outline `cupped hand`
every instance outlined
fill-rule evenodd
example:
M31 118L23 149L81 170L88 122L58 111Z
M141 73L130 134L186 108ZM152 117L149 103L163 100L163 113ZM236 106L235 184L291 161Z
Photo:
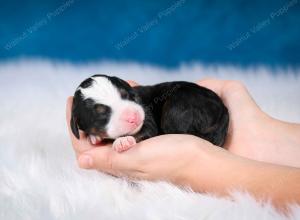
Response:
M229 129L224 148L237 155L251 159L266 162L290 166L300 167L299 157L300 155L300 125L284 122L271 117L261 110L252 98L247 89L241 82L229 80L205 79L207 80L199 80L197 83L214 91L222 98L229 111L230 118Z
M165 135L149 139L137 144L134 148L121 154L116 152L111 148L111 144L106 144L100 143L95 146L83 132L80 132L80 140L77 139L70 130L69 123L70 119L72 102L73 98L69 97L67 101L67 123L73 147L76 153L80 167L90 169L97 169L118 176L127 176L139 178L153 179L157 179L161 178L169 180L179 178L177 172L181 172L179 167L183 168L190 160L195 150L194 144L197 143L204 147L208 146L215 148L212 144L199 138L188 135ZM265 117L241 83L233 81L227 81L211 79L198 81L197 83L214 91L222 98L230 113L230 127L224 148L236 154L248 157L252 156L248 145L253 142L251 138L247 140L248 136L254 131L253 127L257 126L257 119ZM139 85L133 81L129 81L130 85L133 86Z
M227 149L231 152L242 156L249 157L254 156L253 147L257 145L257 132L261 132L262 125L267 121L269 117L262 111L254 101L247 90L245 86L241 83L237 81L227 80L208 79L196 81L198 84L202 86L212 90L220 96L229 111L230 119L228 134L224 146Z
M133 178L155 180L166 180L181 185L188 180L187 175L190 173L203 173L199 178L204 177L202 183L208 183L208 175L216 177L217 172L208 172L206 168L216 167L217 161L225 162L227 158L235 158L232 154L202 139L189 135L164 135L152 138L141 142L131 149L123 153L119 153L113 150L110 144L104 144L92 145L86 136L80 131L80 141L73 136L72 132L69 132L73 146L77 156L80 168L95 169L118 176L125 176ZM247 90L241 83L234 81L229 81L210 79L198 81L197 83L214 91L221 97L229 110L230 118L229 133L224 147L229 151L234 154L253 159L269 162L275 162L287 165L294 161L299 161L290 159L294 155L289 155L288 159L283 158L285 154L274 153L274 144L278 139L275 133L274 126L274 120L263 112L256 104L249 94ZM67 124L70 131L69 123L70 119L72 102L72 97L69 97L67 103ZM132 81L129 83L133 86L138 85ZM282 145L287 149L286 145ZM193 172L188 171L194 169Z
M78 159L79 166L88 169L94 169L118 176L125 176L133 179L162 180L171 182L178 185L191 187L194 191L215 193L219 195L228 196L231 189L239 189L246 190L261 200L267 196L280 209L292 201L299 201L299 193L296 189L299 181L299 169L248 160L235 154L254 159L270 162L275 162L287 165L297 165L300 151L298 134L300 130L300 125L284 123L273 119L260 110L249 94L246 88L240 82L209 79L198 81L199 84L216 92L223 100L229 110L230 120L229 133L224 147L228 149L227 151L195 136L172 134L159 136L148 139L136 144L133 148L121 153L116 152L109 144L99 143L95 145L90 142L84 133L80 132L80 140L76 139L71 131L69 125L73 98L69 97L67 103L67 123L72 143ZM282 154L276 153L276 148L284 149ZM279 141L282 145L277 146L273 144ZM133 81L130 85L137 85ZM285 135L278 136L278 132ZM286 184L290 185L287 189Z
M195 164L202 160L204 166L199 166L199 172L205 173L209 164L205 164L210 153L218 149L210 143L197 137L190 135L163 135L151 138L138 143L132 148L124 152L119 153L112 149L111 144L102 144L94 145L89 141L88 137L81 132L79 141L70 130L69 122L71 113L72 97L69 97L67 103L67 123L72 143L78 159L79 166L86 169L94 169L117 176L123 176L135 179L158 180L164 180L169 181L178 185L188 185L188 170L192 170ZM208 163L213 163L212 161Z

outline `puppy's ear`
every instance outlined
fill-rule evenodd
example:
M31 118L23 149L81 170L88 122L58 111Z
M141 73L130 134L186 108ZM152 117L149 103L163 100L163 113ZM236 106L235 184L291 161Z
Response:
M80 139L78 126L77 124L77 120L74 116L72 111L71 121L70 119L70 124L72 132L77 139Z

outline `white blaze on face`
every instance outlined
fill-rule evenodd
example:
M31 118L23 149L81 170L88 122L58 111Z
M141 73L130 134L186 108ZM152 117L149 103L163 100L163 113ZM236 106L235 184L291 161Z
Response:
M109 138L116 138L127 134L131 135L137 133L142 127L145 115L143 108L138 104L132 101L128 100L124 100L122 99L118 90L111 82L108 78L99 76L97 77L90 77L94 80L91 86L87 88L79 88L85 99L91 98L93 100L97 103L109 106L112 110L111 114L110 119L106 127L106 132ZM142 123L138 126L134 128L129 126L122 120L122 116L128 109L137 112L142 120L141 119Z

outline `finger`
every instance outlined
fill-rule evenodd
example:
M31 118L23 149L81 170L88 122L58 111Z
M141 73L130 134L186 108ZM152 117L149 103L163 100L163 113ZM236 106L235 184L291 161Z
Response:
M213 78L204 78L206 79L198 80L196 83L199 85L209 89L213 91L220 96L221 96L222 92L222 87L223 89L224 83L226 81L222 80L221 80Z
M69 98L68 96L66 107L66 120L69 134L72 144L73 147L77 154L85 151L94 147L90 142L89 140L83 131L79 130L79 139L76 138L71 130L70 126L71 114L72 105L73 101L73 97L71 95Z
M249 95L246 88L242 82L234 80L222 80L211 78L207 78L195 82L201 86L202 86L212 90L216 93L222 98L224 99L228 99L228 97L230 94L237 93L243 93Z
M131 87L134 87L140 85L136 82L131 80L127 80L127 81Z
M70 135L70 137L73 143L73 136L74 136L72 132L71 131L70 126L71 116L71 112L73 100L73 97L71 96L67 98L66 107L66 120L68 131Z
M100 171L109 173L115 175L119 175L117 176L124 175L129 171L134 168L134 165L130 157L132 156L125 153L119 153L112 149L111 145L107 145L100 148L94 148L84 152L83 154L79 155L78 160L79 165L81 168L90 169L96 169Z
M111 173L112 168L111 159L112 155L111 157L112 150L109 146L105 146L105 147L91 149L78 156L78 161L79 165L81 168L90 169L96 169L104 172L108 172Z

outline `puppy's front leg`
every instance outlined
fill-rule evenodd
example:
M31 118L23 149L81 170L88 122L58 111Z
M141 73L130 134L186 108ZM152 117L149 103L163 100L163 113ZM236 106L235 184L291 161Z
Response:
M121 152L125 151L129 149L136 144L136 139L132 136L127 136L123 137L120 137L118 138L114 141L112 146L114 150L118 151L116 152Z

